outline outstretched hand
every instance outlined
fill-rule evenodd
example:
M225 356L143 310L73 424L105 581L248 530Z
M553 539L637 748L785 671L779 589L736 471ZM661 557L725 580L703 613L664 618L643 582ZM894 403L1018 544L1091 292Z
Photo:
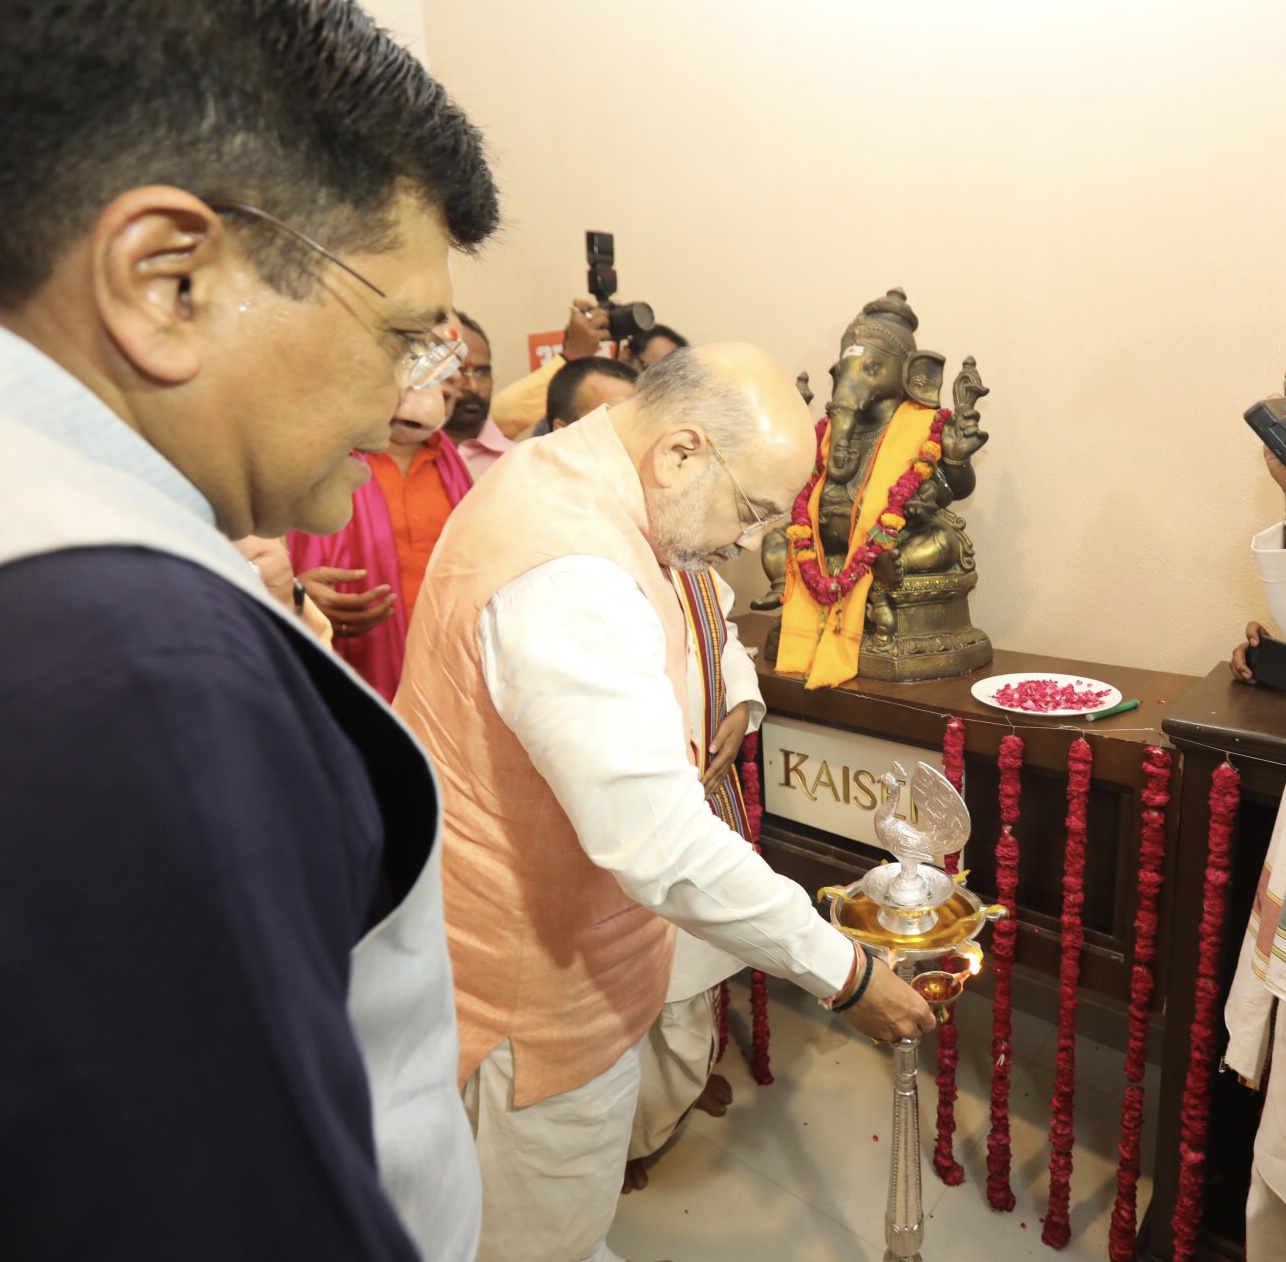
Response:
M920 994L877 959L874 963L871 979L861 1000L841 1014L852 1027L878 1041L893 1041L916 1038L935 1029L936 1021L929 1006Z

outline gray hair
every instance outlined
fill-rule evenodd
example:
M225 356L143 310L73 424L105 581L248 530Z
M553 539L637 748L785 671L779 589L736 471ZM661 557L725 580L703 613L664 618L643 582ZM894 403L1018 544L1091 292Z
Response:
M724 456L730 458L745 447L750 436L756 432L756 416L746 392L735 382L712 371L692 348L684 347L670 353L639 375L634 397L640 415L657 428L688 424L698 426L715 442Z

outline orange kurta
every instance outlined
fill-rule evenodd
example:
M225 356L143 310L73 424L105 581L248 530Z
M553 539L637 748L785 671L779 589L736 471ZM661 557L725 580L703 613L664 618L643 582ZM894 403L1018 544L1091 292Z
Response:
M385 454L372 454L367 458L387 506L396 546L400 587L406 617L409 623L429 559L453 506L436 463L444 438L436 432L416 452L405 476L392 458Z

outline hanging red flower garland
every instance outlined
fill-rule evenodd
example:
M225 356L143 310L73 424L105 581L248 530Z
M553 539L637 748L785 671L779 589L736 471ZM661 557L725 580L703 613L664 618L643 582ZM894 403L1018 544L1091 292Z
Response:
M717 1033L717 1046L714 1059L715 1063L721 1061L727 1046L729 1035L729 1024L728 1017L730 1001L730 995L728 982L725 978L719 985L714 1004L714 1017Z
M946 1010L946 1015L937 1030L937 1085L936 1138L933 1155L933 1168L943 1182L950 1186L957 1186L965 1180L965 1169L953 1156L953 1138L956 1128L955 1105L958 1095L956 1076L958 1064L958 1033L953 1007ZM952 716L948 721L944 735L943 754L944 774L957 792L963 794L965 726L961 719ZM959 870L959 851L944 857L945 870L953 875Z
M990 1127L987 1140L987 1198L993 1209L1012 1211L1016 1202L1010 1184L1011 1158L1009 1102L1012 1049L1012 978L1017 929L1017 896L1019 847L1012 830L1019 817L1024 744L1021 738L1013 734L1001 738L998 757L1000 810L1002 825L996 851L997 901L1005 905L1009 915L995 924L993 934L994 979L992 1060L993 1064L990 1109Z
M770 1034L766 975L760 970L751 969L752 1045L752 1074L758 1085L771 1085L774 1079L769 1067ZM738 768L749 828L749 839L756 853L762 854L760 840L763 811L760 775L757 760L759 735L752 733L745 737L738 756ZM730 998L728 981L721 981L715 1003L715 1018L718 1040L715 1058L716 1063L723 1058L729 1036L728 1018Z
M1143 767L1146 783L1142 793L1143 808L1138 873L1139 903L1135 919L1128 1046L1125 1063L1126 1093L1123 1107L1116 1198L1112 1213L1109 1240L1110 1262L1134 1262L1137 1249L1137 1185L1141 1171L1140 1142L1143 1120L1143 1084L1149 1012L1155 981L1153 970L1158 920L1157 909L1164 857L1166 807L1169 803L1170 753L1150 744L1143 753Z
M1082 917L1087 829L1087 812L1093 757L1091 748L1085 738L1077 737L1068 750L1067 833L1064 868L1061 931L1060 989L1055 1082L1052 1107L1049 1205L1042 1234L1042 1242L1054 1248L1063 1248L1070 1239L1069 1208L1074 1138L1073 1111L1076 1019L1081 952L1084 940Z
M965 724L962 719L953 716L948 720L944 734L943 751L944 774L955 790L963 796L964 775ZM945 869L953 875L958 871L960 851L945 856L944 863Z
M825 471L825 462L821 455L821 442L829 421L825 415L817 424L818 457L813 475L796 497L787 534L799 574L815 601L824 606L835 605L866 575L879 555L895 546L905 523L903 511L907 502L932 474L942 452L940 440L945 423L951 416L950 409L939 409L931 423L930 434L911 466L890 488L885 509L879 514L864 543L857 548L843 570L835 576L824 574L820 564L809 508L811 494Z
M1215 1026L1219 1001L1218 968L1222 942L1229 872L1231 834L1239 802L1240 773L1227 761L1213 773L1209 800L1210 818L1208 852L1203 895L1203 912L1199 932L1199 961L1189 1063L1182 1109L1179 1191L1172 1221L1174 1234L1173 1257L1176 1262L1185 1262L1193 1256L1200 1216L1209 1107L1208 1089L1215 1041Z
M767 1009L768 1003L766 976L761 970L751 970L752 1041L753 1051L752 1073L758 1085L770 1085L774 1080L769 1065L770 1034ZM762 853L760 842L763 810L760 774L757 758L759 744L757 732L745 737L740 752L740 770L743 798L746 806L751 843L757 853Z

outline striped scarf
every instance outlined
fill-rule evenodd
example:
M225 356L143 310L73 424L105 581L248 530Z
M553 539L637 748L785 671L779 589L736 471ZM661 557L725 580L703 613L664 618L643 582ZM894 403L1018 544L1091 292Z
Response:
M725 682L722 669L722 656L727 640L727 628L710 571L693 572L674 570L688 624L690 636L699 660L704 688L703 729L700 734L701 774L705 773L709 758L709 747L728 712ZM734 761L724 779L706 798L712 812L746 839L750 839L750 826L740 782Z

